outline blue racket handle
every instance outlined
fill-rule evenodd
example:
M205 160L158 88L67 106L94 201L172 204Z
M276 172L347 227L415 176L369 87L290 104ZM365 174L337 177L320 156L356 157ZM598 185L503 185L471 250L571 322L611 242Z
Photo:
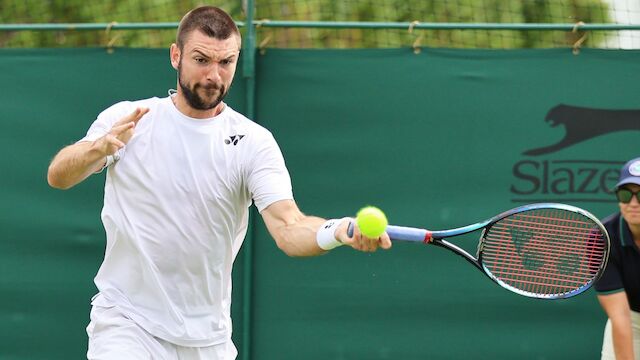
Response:
M391 240L398 241L426 242L429 242L431 239L431 232L424 229L415 228L399 226L390 225L386 227L386 231L389 236ZM354 222L350 222L348 229L348 236L351 237L353 236L354 228Z

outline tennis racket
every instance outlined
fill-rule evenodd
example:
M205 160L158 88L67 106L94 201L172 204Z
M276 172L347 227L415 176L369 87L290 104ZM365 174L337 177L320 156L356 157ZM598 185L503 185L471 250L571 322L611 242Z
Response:
M485 221L463 227L440 231L389 225L385 230L393 241L423 242L443 247L463 257L502 287L524 296L543 299L556 299L572 297L585 291L596 281L605 268L609 252L609 237L603 225L591 214L584 210L570 205L551 203L537 203L514 208ZM473 232L478 230L482 230L477 250L477 255L473 256L461 248L443 239ZM349 229L349 235L353 234L353 223Z

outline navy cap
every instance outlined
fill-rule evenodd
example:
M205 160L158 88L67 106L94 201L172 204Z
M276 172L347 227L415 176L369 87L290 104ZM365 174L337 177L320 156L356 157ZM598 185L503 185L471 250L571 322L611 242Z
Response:
M626 184L635 184L640 185L640 158L636 158L627 162L621 170L620 175L619 181L616 185L616 188Z

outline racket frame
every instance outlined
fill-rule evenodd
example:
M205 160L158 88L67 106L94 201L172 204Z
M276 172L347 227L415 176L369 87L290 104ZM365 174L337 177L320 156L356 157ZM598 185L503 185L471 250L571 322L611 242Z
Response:
M466 260L480 270L493 281L502 287L523 296L541 299L560 299L575 296L589 289L594 282L600 277L606 266L608 259L610 240L607 232L603 225L594 215L583 209L571 205L556 203L535 203L517 207L499 214L487 220L466 226L447 230L436 231L400 226L389 225L386 230L392 240L401 241L421 242L442 247L452 251ZM577 213L590 219L604 235L605 245L604 258L595 276L588 282L576 289L565 293L550 295L529 292L514 287L497 278L482 262L482 250L487 233L493 224L505 218L515 214L538 209L559 209ZM475 257L460 247L444 239L470 233L482 229Z

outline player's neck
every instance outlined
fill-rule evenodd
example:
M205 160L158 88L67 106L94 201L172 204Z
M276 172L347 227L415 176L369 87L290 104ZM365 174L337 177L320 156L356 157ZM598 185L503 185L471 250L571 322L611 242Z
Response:
M628 224L629 228L635 243L640 249L640 225L634 225Z
M172 100L177 109L183 114L192 118L199 119L208 119L216 116L221 113L225 106L224 102L220 102L217 106L212 109L206 110L201 110L195 109L189 105L184 97L178 89L178 93L171 97Z

